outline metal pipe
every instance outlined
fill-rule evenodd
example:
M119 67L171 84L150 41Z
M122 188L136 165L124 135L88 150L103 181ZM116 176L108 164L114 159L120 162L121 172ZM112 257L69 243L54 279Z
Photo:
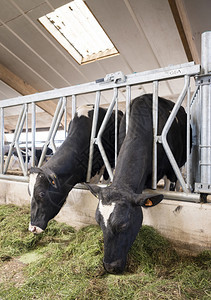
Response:
M187 104L186 108L187 120L187 133L186 144L187 142L186 149L186 185L189 190L191 189L190 182L190 154L191 150L190 145L191 141L190 136L191 132L190 131L190 86L189 86L187 94Z
M26 126L25 134L26 132L25 147L26 154L25 165L26 173L28 173L28 104L26 104L26 113L25 128Z
M74 118L76 111L76 95L72 95L72 120Z
M4 166L4 108L1 108L0 111L0 173L3 174Z
M163 146L166 153L177 177L181 185L184 192L187 193L188 193L188 189L187 188L184 180L176 161L168 144L167 139L167 135L170 128L174 120L187 92L187 90L189 86L190 78L186 74L185 79L185 84L181 93L177 101L174 106L172 111L162 131L161 137Z
M2 173L6 173L8 168L9 164L12 154L12 153L15 143L19 130L20 125L22 118L22 117L24 113L25 106L23 105L22 104L22 109L19 115L15 130L13 137L13 139L10 145L10 146L7 157L4 167L4 172Z
M153 129L153 153L152 170L152 189L156 189L157 187L157 139L158 121L158 81L154 81L153 84L153 94L152 111Z
M143 194L162 194L164 197L164 199L174 200L189 201L196 202L200 202L200 194L193 193L177 192L170 191L166 191L162 189L158 189L154 190L150 189L147 189L143 191Z
M90 141L89 158L88 164L87 175L86 181L89 182L90 182L91 176L92 165L93 159L94 147L96 132L98 119L99 109L100 100L101 92L99 91L97 91L96 94L95 104L93 117L92 126Z
M115 110L115 168L117 163L118 149L118 89L117 91L116 107Z
M54 127L50 140L50 145L51 145L54 152L56 152L56 150L57 150L54 142L55 136L56 134L60 123L65 110L66 102L66 97L62 97L62 104L58 114L58 116L56 120L56 122L54 126ZM44 153L44 157L45 155L47 153ZM46 149L47 151L47 148Z
M23 176L9 175L3 174L5 175L0 174L0 179L7 180L22 182L27 182L29 181L29 177L27 176Z
M32 167L35 167L35 143L36 127L36 106L34 102L32 102L31 105L32 112L31 113L32 117L31 118L31 125L32 141L31 151L32 159Z
M101 141L102 135L108 122L110 118L114 107L117 99L117 95L118 93L117 88L114 88L114 93L113 98L110 104L105 116L98 133L96 140L96 142L98 146L104 162L107 170L110 177L111 181L113 180L113 175L111 167L107 157Z
M19 139L23 129L24 124L26 117L27 108L27 104L24 104L24 112L21 120L20 125L18 129L18 131L15 142L15 145L17 152L21 167L22 171L24 176L27 176L27 172L25 166L23 156L21 150L19 146Z
M126 134L127 134L129 123L130 110L131 98L131 86L128 86L127 84L126 89Z
M211 179L211 123L211 83L207 84L203 84L201 88L202 90L201 114L201 183L206 186L211 184ZM211 31L202 33L201 46L201 68L202 74L207 74L211 72Z
M46 152L47 152L47 148L49 145L53 131L54 131L55 124L56 124L59 113L63 102L63 100L64 99L60 98L59 102L58 102L54 116L52 121L51 126L49 130L48 136L45 143L43 147L42 153L38 164L38 167L42 167L41 166L44 160Z

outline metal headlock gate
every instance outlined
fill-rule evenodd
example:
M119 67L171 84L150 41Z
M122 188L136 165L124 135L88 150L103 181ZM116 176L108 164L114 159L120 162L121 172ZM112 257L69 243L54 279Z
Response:
M162 143L163 146L182 188L183 192L173 192L161 190L165 198L179 200L184 200L198 202L201 200L201 195L211 194L211 32L206 32L202 34L202 58L201 65L195 65L193 62L154 70L131 74L126 76L121 72L109 74L104 78L93 82L20 97L0 101L0 179L5 179L21 181L28 181L28 168L24 161L19 144L19 139L25 123L26 133L26 153L28 153L28 109L31 104L32 162L33 167L35 163L36 104L42 101L59 99L55 113L49 130L48 137L44 145L38 167L42 165L49 144L55 152L56 148L54 141L56 133L64 115L64 126L65 132L67 125L67 101L72 101L72 118L75 114L76 110L77 96L90 93L95 93L95 105L90 144L89 161L87 175L87 183L90 180L91 174L94 144L98 145L101 154L111 180L113 179L113 173L101 141L102 134L114 108L116 112L115 133L115 157L117 161L117 120L118 98L118 88L126 87L126 132L128 127L131 97L131 87L137 85L148 83L152 83L153 87L153 106L152 110L153 118L153 132L154 136L153 145L153 165L152 188L151 192L157 193L157 143ZM167 142L167 134L185 97L187 98L187 149L186 180L184 179ZM160 81L175 79L184 77L184 86L166 123L161 134L157 136L158 116L158 90ZM22 106L14 134L13 140L10 145L8 155L4 163L4 109L15 106ZM96 136L96 129L101 96L101 92L113 89L113 97L99 131ZM23 176L8 175L7 171L14 147L16 148L22 171ZM190 77L196 77L196 89L192 97L190 97ZM193 144L192 155L189 155L190 151L190 122L193 129ZM66 98L71 96L71 100Z

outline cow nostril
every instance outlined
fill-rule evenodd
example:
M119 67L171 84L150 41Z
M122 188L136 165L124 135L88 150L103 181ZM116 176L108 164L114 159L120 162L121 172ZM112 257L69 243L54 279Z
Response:
M111 263L109 263L103 262L103 264L105 269L108 273L117 274L122 273L124 269L124 265L123 267L121 260L118 260Z

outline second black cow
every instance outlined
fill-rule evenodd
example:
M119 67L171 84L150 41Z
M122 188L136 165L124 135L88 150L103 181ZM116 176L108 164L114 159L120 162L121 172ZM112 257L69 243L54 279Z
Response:
M40 233L46 228L48 221L56 216L65 202L67 196L71 189L78 183L85 182L86 179L89 155L89 149L92 124L94 109L93 105L89 105L80 107L71 123L70 123L68 135L64 142L53 156L40 168L34 168L31 170L29 186L29 192L31 196L31 222L29 225L29 230L34 233ZM102 136L102 143L111 166L114 167L115 155L115 113L113 112L107 124ZM94 150L92 171L91 172L92 177L99 173L104 164L103 160L97 146L95 145ZM99 107L99 112L97 126L97 132L98 132L107 110ZM119 110L118 119L118 128L122 115L122 114Z
M152 113L152 94L147 94L135 99L131 104L130 117L128 132L121 147L117 162L113 183L104 189L94 185L89 186L93 194L98 197L99 203L96 212L96 220L99 224L103 232L104 240L104 266L107 271L111 273L118 273L123 271L125 267L128 252L135 239L142 224L143 218L142 207L150 207L156 205L163 199L163 195L147 195L142 193L144 188L151 188L152 174L152 160L153 138ZM181 106L167 136L167 141L179 167L183 166L186 160L186 114L184 108ZM175 174L170 164L162 145L158 143L158 149L157 154L158 160L157 179L160 180L165 174L173 183L176 179ZM173 102L159 97L158 102L158 135L160 135L165 124L174 106ZM120 130L120 135L124 135L125 125L125 118L124 116Z

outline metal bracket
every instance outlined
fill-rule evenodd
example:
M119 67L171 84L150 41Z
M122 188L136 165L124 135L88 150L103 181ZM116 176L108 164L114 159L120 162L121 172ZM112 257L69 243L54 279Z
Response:
M197 193L202 193L211 194L211 184L205 184L199 183L195 183L195 190L193 190Z
M126 80L126 76L122 73L124 72L119 71L117 72L108 74L103 78L96 80L96 83L104 82L105 83L113 82L116 83L124 83Z
M196 86L210 85L211 83L211 74L207 74L205 75L201 75L196 77Z

